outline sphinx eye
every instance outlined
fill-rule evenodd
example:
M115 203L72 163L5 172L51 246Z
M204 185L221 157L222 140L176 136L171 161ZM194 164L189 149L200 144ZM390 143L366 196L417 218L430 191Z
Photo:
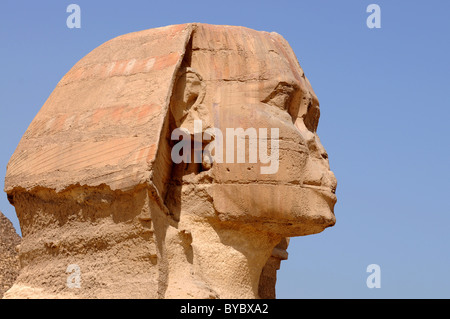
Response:
M318 126L320 115L320 110L319 105L311 102L310 101L307 107L307 111L303 118L306 127L312 132L316 132Z
M275 88L262 102L271 105L275 106L281 109L289 112L291 103L294 95L296 91L295 87L289 84L284 82L280 82Z

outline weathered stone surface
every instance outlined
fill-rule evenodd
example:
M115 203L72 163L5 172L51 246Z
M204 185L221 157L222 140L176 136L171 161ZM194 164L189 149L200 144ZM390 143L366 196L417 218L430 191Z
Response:
M21 238L16 232L10 220L0 212L0 300L4 294L13 284L17 277L19 273L19 262L18 255L16 247L20 244Z
M287 250L289 243L289 238L283 238L277 246L273 250L271 255L267 261L261 273L259 284L258 292L260 298L267 299L276 299L276 291L275 289L277 276L277 272L280 268L281 260L288 260L288 255Z
M316 133L319 116L318 100L288 43L278 34L256 31L244 27L185 24L132 33L110 40L94 50L76 64L61 80L29 127L8 164L5 187L10 202L15 206L24 237L20 250L22 267L19 278L4 297L11 298L35 297L43 298L273 298L276 275L280 260L287 258L287 237L318 233L335 224L334 212L336 179L330 170L327 155ZM188 130L195 141L195 120L202 120L200 132L206 134L209 127L225 131L230 128L279 130L279 152L276 170L270 174L261 173L266 164L247 160L243 163L226 161L175 163L170 155L176 142L170 138L176 128ZM237 142L224 148L236 154L239 147ZM268 153L277 154L275 148L268 142ZM215 133L211 138L219 142L220 136ZM79 273L72 273L74 264Z

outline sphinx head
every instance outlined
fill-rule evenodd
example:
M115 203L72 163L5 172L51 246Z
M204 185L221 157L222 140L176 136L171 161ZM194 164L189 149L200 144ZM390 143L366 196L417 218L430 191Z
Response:
M282 238L318 233L335 223L334 212L336 180L329 167L328 157L318 137L319 103L290 46L280 35L240 27L186 24L135 32L115 38L98 47L78 62L60 81L23 136L7 167L5 190L18 215L23 237L20 253L23 269L9 296L34 296L44 291L49 295L137 297L208 296L243 297L258 296L258 281L274 247ZM69 290L66 285L66 267L75 259L84 275L85 290ZM185 136L191 142L182 151L179 145ZM191 291L186 286L186 282L193 282ZM226 254L221 264L216 258Z
M170 104L170 123L171 137L175 139L182 137L177 144L172 143L172 158L183 155L182 163L173 167L177 175L201 176L194 181L206 186L218 218L225 221L241 222L284 236L296 236L316 233L336 223L333 211L335 201L336 179L330 170L327 154L317 134L320 112L318 99L290 47L280 35L240 28L198 25L188 44L183 62L177 74ZM187 150L186 145L191 145L191 150Z

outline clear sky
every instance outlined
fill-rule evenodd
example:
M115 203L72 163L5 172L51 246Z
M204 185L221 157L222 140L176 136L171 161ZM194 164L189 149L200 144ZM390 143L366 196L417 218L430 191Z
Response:
M279 33L287 39L296 54L320 101L321 115L318 132L322 142L328 152L331 166L338 180L336 214L337 224L319 234L291 239L289 261L283 261L278 275L277 294L279 298L450 298L450 151L449 147L450 89L450 1L414 1L349 0L343 1L308 0L300 1L140 1L136 0L120 1L38 1L2 0L0 4L0 185L3 189L7 162L31 121L63 75L80 59L100 44L118 35L150 28L189 22L235 25ZM73 2L81 7L81 29L70 29L66 26L67 6ZM381 7L381 29L368 29L366 7L373 2ZM366 284L369 264L379 264L381 271L381 287L369 289ZM20 229L14 210L4 194L0 198L0 210Z

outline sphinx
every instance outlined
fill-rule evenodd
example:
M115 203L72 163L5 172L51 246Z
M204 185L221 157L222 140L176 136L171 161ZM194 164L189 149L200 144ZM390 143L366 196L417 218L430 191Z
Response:
M292 49L282 35L239 27L192 23L146 30L123 35L106 42L81 59L59 82L26 131L9 162L5 182L5 191L18 216L23 237L19 252L21 270L17 281L4 295L8 298L275 298L276 270L287 256L289 237L316 234L335 224L336 179L330 168L327 154L316 132L320 114L319 102ZM208 142L193 143L193 154L220 140L214 129L226 132L228 128L277 130L278 135L265 138L276 139L276 150L267 142L268 154L277 154L277 171L261 175L265 162L250 161L246 153L244 161L173 161L171 153L177 143L171 135L176 129L208 135ZM69 265L76 265L79 285L68 285ZM229 148L246 147L252 143L251 136L242 136L243 143L226 144ZM199 120L203 124L199 132L195 125Z

